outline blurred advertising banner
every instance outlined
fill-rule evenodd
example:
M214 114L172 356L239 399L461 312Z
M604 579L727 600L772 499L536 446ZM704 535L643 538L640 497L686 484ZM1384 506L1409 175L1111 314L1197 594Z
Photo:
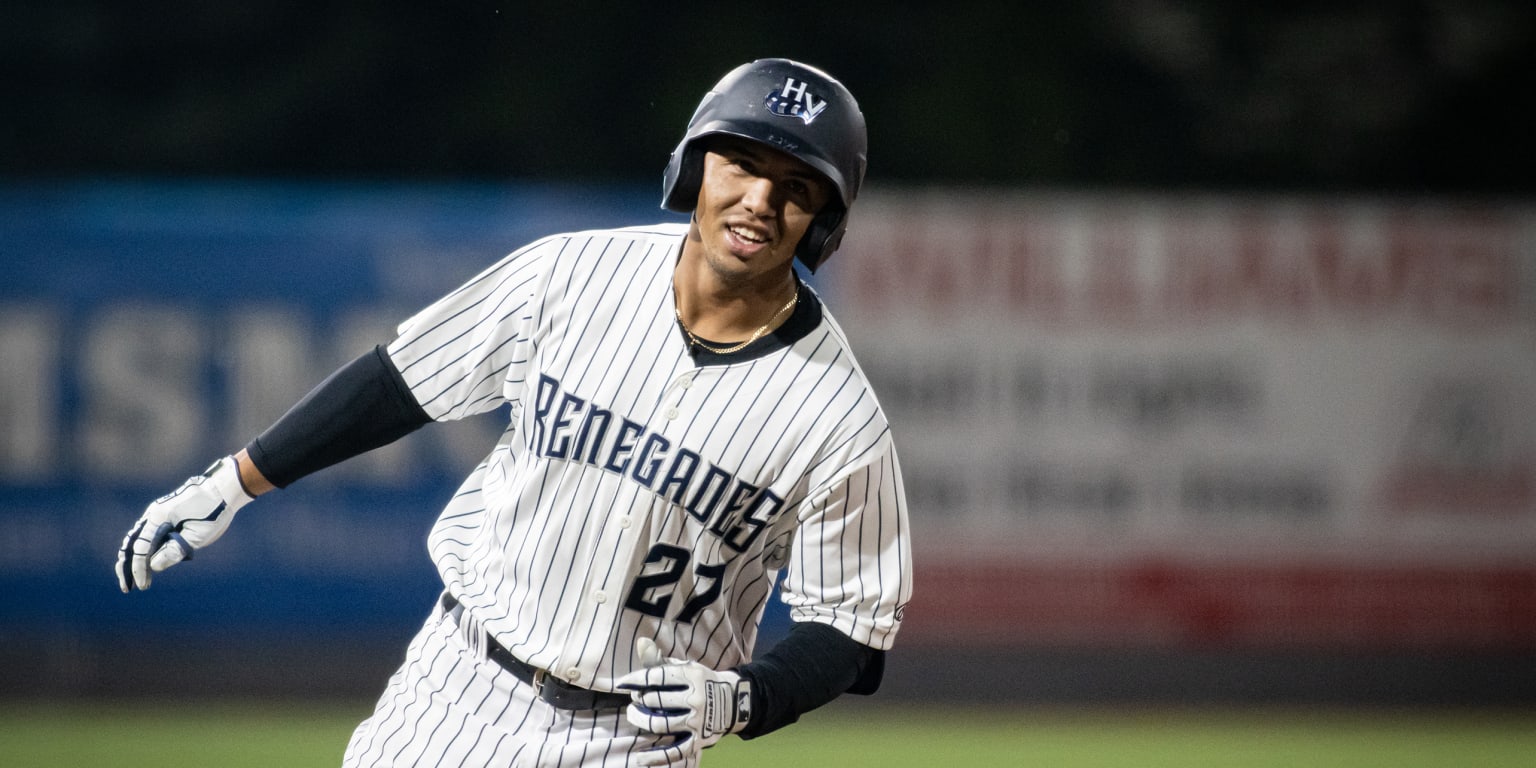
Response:
M919 582L904 638L913 643L1080 646L1536 649L1536 209L1526 206L1430 201L1006 193L956 190L870 195L852 215L846 246L827 267L838 312L894 424L912 508Z
M1003 194L952 190L872 191L855 209L845 246L814 279L848 332L894 423L912 508L919 582L902 643L1125 647L1536 648L1536 244L1532 207L1423 201ZM442 503L500 432L495 417L421 431L394 445L316 475L243 511L230 536L141 595L120 596L111 568L123 534L149 501L247 441L335 367L390 337L394 324L511 250L548 233L664 220L654 187L115 182L0 185L0 552L0 645L25 633L106 647L152 630L232 637L393 633L403 641L427 612L437 589L424 538Z
M151 641L154 633L179 632L210 636L226 644L280 632L285 637L388 633L407 638L430 609L439 587L425 548L426 531L461 479L486 454L503 425L493 416L419 431L393 445L315 474L243 511L228 535L189 565L158 576L151 590L130 597L119 594L112 567L123 535L149 502L250 440L336 367L392 337L395 324L519 246L550 233L662 219L653 188L481 185L127 181L0 185L0 550L0 651L8 640L38 635L63 648Z

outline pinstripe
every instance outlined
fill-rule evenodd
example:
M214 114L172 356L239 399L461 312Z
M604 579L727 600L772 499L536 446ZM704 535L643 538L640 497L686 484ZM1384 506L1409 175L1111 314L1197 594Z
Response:
M439 336L438 331L455 323L468 315L488 298L481 298L468 303L452 314L439 320L429 327L413 330L413 336L409 338L401 338L401 351L409 349L418 342L433 339ZM440 341L437 347L426 353L417 353L420 360L431 359L431 355L440 352L449 346L449 342L463 336L463 332L445 341ZM401 373L408 373L414 367L414 363L401 368ZM469 286L453 294L456 296L468 292ZM480 281L473 281L470 285L477 285Z
M400 711L403 721L385 740L380 751L387 751L391 742L404 735L388 761L392 764L415 763L414 756L410 761L405 760L406 751L413 747L420 748L416 741L423 719L438 711L428 706L428 699L442 693L446 686L447 678L458 661L446 657L441 653L435 656L428 669L428 679L438 681L437 685L425 699L419 698L408 702ZM448 671L440 674L434 672L440 661L449 665ZM419 711L415 717L410 717L411 707L419 704ZM442 711L439 716L446 716L446 711ZM406 726L410 726L408 734Z
M464 338L475 326L461 322L482 304L495 296L487 296L476 300L429 327L422 329L411 339L403 339L402 350L414 345L415 341L440 338L438 331L446 328L450 331L463 324L465 329L448 338L440 340L436 347L425 353L416 353L420 356L418 362L431 359L445 350L451 350L454 342ZM498 300L498 304L508 301L521 294L521 290L535 278L529 274ZM449 363L470 355L472 349L467 349L456 358L451 358ZM414 363L401 369L401 373L410 373ZM520 304L517 308L506 313L502 319L524 306ZM513 275L509 275L505 280L510 280Z
M459 725L454 735L449 738L443 749L437 750L427 749L426 754L436 754L440 757L434 765L441 767L449 757L458 754L463 754L466 758L474 753L485 732L484 724L476 728L474 740L467 746L461 749L451 749L452 745L465 733L469 723L469 716L467 715L460 719ZM477 715L492 695L493 689L487 685L484 692L474 707L469 710L469 715ZM466 695L470 689L466 687L465 691Z
M352 756L354 747L364 752L370 751L377 736L377 730L369 727L375 723L381 723L393 715L398 703L399 692L406 683L406 671L418 663L425 649L419 642L414 641L407 649L405 663L391 678L376 710L370 719L359 726L346 752L348 759ZM358 739L366 734L368 741L364 744L358 744Z
M446 587L497 643L522 659L582 686L605 691L633 668L637 637L653 637L664 653L723 669L751 660L763 611L779 584L795 620L824 622L875 648L888 648L910 590L904 502L889 428L837 325L812 291L805 316L820 323L780 343L771 336L738 358L693 358L673 318L672 269L686 228L663 225L552 236L514 252L405 322L387 349L417 399L435 420L457 419L509 405L507 431L448 502L428 536L428 550ZM493 663L472 660L452 621L435 617L426 623L375 709L348 746L349 761L386 755L405 765L511 765L532 760L569 767L628 764L640 738L621 713L570 713L551 709Z

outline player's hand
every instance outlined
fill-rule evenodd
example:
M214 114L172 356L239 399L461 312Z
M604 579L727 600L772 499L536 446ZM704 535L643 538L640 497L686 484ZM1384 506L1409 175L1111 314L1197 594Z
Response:
M637 762L645 767L685 761L718 742L725 735L743 730L749 721L751 698L750 682L734 672L713 670L697 662L662 657L654 641L640 637L636 648L644 668L620 678L617 687L631 692L634 701L626 710L627 720L641 729L671 738L660 745L637 754Z
M232 456L226 456L213 464L202 474L189 479L173 492L152 502L125 537L116 562L116 570L121 590L125 593L149 588L154 574L192 557L195 551L212 543L224 533L237 511L253 499L242 486L236 461Z

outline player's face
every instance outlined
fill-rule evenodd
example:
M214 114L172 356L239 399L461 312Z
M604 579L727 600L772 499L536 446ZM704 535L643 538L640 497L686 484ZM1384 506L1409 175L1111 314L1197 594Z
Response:
M705 153L700 194L693 224L710 267L728 281L782 280L796 248L815 217L831 196L830 183L806 164L789 155L754 142L728 138L713 142Z

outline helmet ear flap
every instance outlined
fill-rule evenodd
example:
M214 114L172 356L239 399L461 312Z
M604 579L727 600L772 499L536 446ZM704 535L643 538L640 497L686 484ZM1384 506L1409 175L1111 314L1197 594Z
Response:
M663 207L674 212L687 213L695 210L702 181L704 151L697 141L686 141L675 150L669 159L664 178L664 196Z
M829 206L816 216L796 249L796 258L813 274L840 245L846 230L847 211L839 207Z

